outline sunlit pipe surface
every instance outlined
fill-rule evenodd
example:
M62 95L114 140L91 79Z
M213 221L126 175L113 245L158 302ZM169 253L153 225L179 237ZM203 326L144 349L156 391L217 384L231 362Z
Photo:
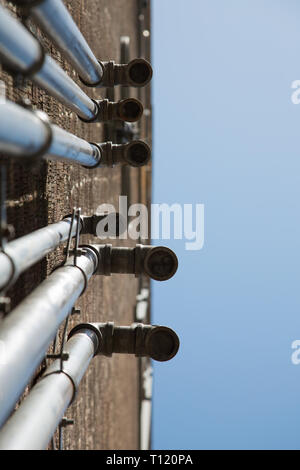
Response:
M21 73L26 73L35 64L40 60L41 54L40 44L28 30L17 20L10 15L6 9L0 6L0 55L5 65ZM31 75L31 79L83 119L88 120L93 120L96 116L98 112L98 108L95 102L88 97L80 88L61 68L51 57L46 54L43 64L39 70Z
M45 448L59 423L66 409L74 398L80 382L93 356L102 354L110 356L114 353L133 354L137 356L149 356L154 359L163 361L172 359L178 350L179 340L175 332L167 327L138 324L124 327L120 326L115 327L113 323L98 323L94 324L79 324L70 332L69 339L65 346L64 350L69 356L61 367L60 360L56 360L51 366L47 368L43 376L5 425L0 432L0 450L20 449L24 450Z
M149 83L152 77L152 67L145 59L139 58L133 59L129 64L127 59L122 58L122 63L117 65L114 61L104 62L99 62L91 50L85 39L61 0L42 0L31 5L32 1L20 0L12 0L15 4L27 7L26 11L34 22L38 25L79 73L80 78L85 85L95 87L113 87L116 85L142 87Z
M35 371L42 360L61 323L70 312L77 299L81 295L97 266L97 258L92 250L86 249L85 253L77 258L78 267L73 265L73 258L69 259L68 265L58 268L27 297L1 322L0 335L1 352L0 363L0 427L5 422Z
M2 154L24 158L29 157L40 150L44 145L48 138L46 126L37 114L12 102L6 101L0 105L0 150ZM100 162L101 153L98 147L66 131L55 125L50 125L52 136L51 144L44 157L50 159L57 159L77 163L89 167L94 167Z
M91 85L96 84L101 81L103 75L103 71L101 66L91 50L85 39L61 0L44 0L38 5L34 7L30 10L30 15L38 24L53 42L63 53L68 59L83 80Z
M97 348L97 336L92 331L90 335L79 333L73 336L66 344L64 350L69 355L68 360L63 363L63 368L66 373L50 373L60 367L59 360L55 361L53 365L45 371L47 375L35 385L29 395L23 402L17 412L15 412L4 427L0 432L0 449L3 450L21 449L26 450L41 450L45 449L63 416L66 409L72 400L74 393L74 387L73 382L78 386Z
M67 218L57 223L51 224L10 242L6 244L4 252L0 252L0 292L17 280L21 273L28 269L68 239L71 223L71 218ZM77 220L75 217L74 221L71 236L75 237L77 226Z

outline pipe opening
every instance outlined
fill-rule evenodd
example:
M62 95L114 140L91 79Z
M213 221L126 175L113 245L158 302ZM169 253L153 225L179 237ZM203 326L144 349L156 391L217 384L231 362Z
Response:
M143 108L142 104L138 100L131 98L130 98L120 102L119 113L122 120L129 122L133 122L138 121L141 117L143 113Z
M125 158L128 163L132 166L136 167L140 167L146 165L150 159L151 153L150 147L145 143L141 141L135 141L127 145L125 154Z
M144 267L147 274L152 278L159 281L164 281L169 279L174 276L177 270L178 266L178 260L176 255L173 251L168 248L164 247L155 247L150 250L145 259L144 263Z
M132 83L133 86L137 86L140 87L144 86L151 80L152 76L152 69L151 65L145 60L143 59L135 59L128 64L128 74L129 78Z
M159 361L167 361L173 358L177 354L179 347L179 339L176 333L172 330L170 328L157 326L148 335L146 339L146 348L147 352L152 359Z

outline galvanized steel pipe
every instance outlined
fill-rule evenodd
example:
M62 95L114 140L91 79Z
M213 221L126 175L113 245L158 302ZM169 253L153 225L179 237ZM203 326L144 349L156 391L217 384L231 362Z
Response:
M96 87L101 86L113 86L119 84L126 86L131 86L140 87L145 85L151 80L152 74L152 69L150 64L144 59L136 59L127 64L114 64L114 62L101 62L97 60L79 29L65 6L61 0L41 0L38 4L29 0L14 0L14 3L25 7L30 16L52 41L73 66L78 73L82 81L88 86Z
M144 165L149 161L151 152L149 146L145 143L141 141L134 141L127 144L115 145L111 143L90 143L74 135L55 125L50 124L47 114L40 111L34 111L27 109L12 102L6 101L0 105L0 148L1 154L31 161L42 158L49 159L56 159L79 164L85 167L92 168L99 166L113 166L119 163L124 163L133 166L140 166Z
M41 450L45 449L62 418L66 409L71 402L78 386L94 354L98 347L98 338L96 334L90 330L86 335L84 331L74 335L66 344L64 350L69 356L67 361L63 362L63 372L60 372L60 360L55 361L47 370L44 376L33 388L29 395L0 432L0 449L13 450L24 449L33 450Z
M51 224L10 242L6 244L5 251L0 251L0 292L5 290L15 282L22 272L29 268L59 246L63 242L67 241L71 226L71 217L63 220L57 223ZM71 236L75 237L77 226L77 220L75 217L74 221ZM80 231L82 225L80 221Z
M31 17L41 28L63 54L64 54L83 80L91 85L97 84L103 78L103 69L91 50L85 39L65 6L61 0L44 0L37 5L32 7L29 12ZM25 3L16 1L17 4L23 4Z
M2 356L0 362L0 426L5 422L35 371L45 355L48 348L56 333L57 329L70 312L77 299L84 291L89 280L97 268L98 259L93 250L86 247L82 255L77 257L77 266L74 266L74 257L69 258L68 263L62 267L58 268L27 297L1 322L0 335L1 352Z
M89 167L94 167L99 163L101 155L99 148L95 145L88 142L66 131L55 125L51 125L47 119L47 115L40 112L34 112L7 100L0 107L0 148L1 154L21 158L23 159L37 157L51 159L58 159L76 163Z
M96 118L98 111L97 103L90 99L80 88L61 68L51 57L43 53L41 45L34 37L19 21L12 17L6 9L0 6L0 55L5 65L15 71L29 76L39 85L70 109L86 120L92 120Z
M166 361L172 359L177 353L179 346L179 340L175 332L168 327L137 324L129 326L116 326L112 323L98 323L92 324L78 324L70 333L64 349L69 356L61 368L60 360L56 360L46 371L41 379L33 388L18 409L7 422L0 432L0 450L22 450L45 449L61 419L66 409L74 398L80 382L93 356L102 354L110 356L114 353L132 354L149 357L159 361Z

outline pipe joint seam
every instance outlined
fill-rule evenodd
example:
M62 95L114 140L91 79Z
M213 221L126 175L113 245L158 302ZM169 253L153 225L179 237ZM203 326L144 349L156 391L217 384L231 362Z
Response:
M3 63L2 66L3 69L13 76L19 76L24 78L24 79L28 78L32 79L42 68L44 64L46 56L44 49L42 45L37 39L32 32L32 31L27 28L26 29L31 36L37 41L37 44L39 48L39 55L36 61L24 70L22 70L7 63Z
M81 323L77 325L70 331L67 339L69 340L70 338L76 334L80 334L80 333L88 335L92 341L94 345L94 356L96 356L102 348L103 344L103 337L101 332L99 328L97 328L94 324L90 323Z
M33 164L33 165L39 161L43 156L47 154L49 149L51 146L53 138L53 134L49 118L46 113L38 110L33 112L37 118L38 117L41 123L44 127L46 131L46 138L40 149L38 150L34 153L30 155L29 156L29 164Z
M81 121L88 123L98 122L117 121L134 122L138 121L141 117L143 113L143 107L142 103L138 100L134 98L128 98L115 102L107 99L99 100L95 100L91 99L95 104L97 110L95 116L91 119L86 119L78 116Z
M89 169L94 169L99 167L100 165L101 167L102 159L102 154L101 145L100 147L97 143L91 142L89 142L89 144L97 148L98 154L99 152L99 157L98 161L95 165L91 166L81 165L82 167L91 170Z
M69 404L69 406L73 403L76 397L79 385L75 383L75 382L71 375L66 371L63 368L61 369L50 371L47 374L47 370L41 378L39 382L40 382L45 378L51 376L49 375L58 374L64 374L70 381L72 385L73 391L71 400Z
M100 110L99 106L98 101L95 100L91 98L90 99L95 105L95 107L96 111L95 116L90 119L86 119L82 117L77 114L78 119L82 121L82 122L89 123L93 123L98 122L98 117Z
M122 164L129 165L133 167L140 167L145 165L149 162L151 155L151 150L148 144L141 140L134 140L128 143L120 144L112 144L112 142L99 143L97 144L91 143L92 145L96 145L101 153L100 162L95 166L105 166L113 168L116 164Z
M89 85L81 79L81 80L86 86L90 86L113 87L117 85L137 87L143 87L149 83L153 74L152 68L149 62L142 58L136 58L125 64L117 64L113 61L107 61L99 62L102 68L103 74L101 81L99 81L97 85Z
M103 77L104 73L105 72L104 67L102 62L98 60L98 62L101 68L102 72L102 76L100 80L96 82L92 83L89 83L84 80L80 75L79 78L83 85L87 87L93 88L102 86Z
M33 113L35 117L37 117L44 128L46 135L44 142L41 144L40 148L28 155L27 154L26 161L27 165L31 166L35 166L48 152L51 146L53 139L53 133L49 117L45 112L38 110L32 110L30 101L25 101L19 103L19 106Z
M13 258L5 249L1 250L0 251L0 255L2 254L6 256L8 260L11 265L12 271L12 273L6 284L1 288L0 289L0 294L1 294L7 291L15 282L18 279L19 275L18 267Z
M84 280L84 286L80 296L82 296L86 290L87 286L88 286L89 278L86 273L84 269L80 266L80 260L81 256L86 256L90 258L92 258L94 266L93 275L96 271L98 266L98 263L99 259L97 254L93 248L89 245L81 245L80 244L79 249L84 251L82 252L84 253L80 252L77 254L77 262L75 265L74 260L74 255L67 259L67 260L63 267L65 267L69 266L73 268L76 268L80 270L83 276Z
M77 325L69 334L69 338L78 333L82 333L87 334L88 330L95 332L100 341L97 349L94 355L103 355L111 358L113 353L132 354L138 357L149 357L155 360L162 362L170 360L177 354L180 343L178 336L173 330L167 327L158 325L147 325L140 323L134 323L130 326L115 326L113 322L105 323L86 323Z

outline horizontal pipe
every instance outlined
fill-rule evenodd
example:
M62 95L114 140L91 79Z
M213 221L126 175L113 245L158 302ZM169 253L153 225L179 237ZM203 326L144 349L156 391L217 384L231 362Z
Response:
M10 15L6 9L0 6L0 55L5 65L15 71L28 76L57 99L83 119L92 121L97 117L98 109L97 103L89 98L80 88L61 68L51 57L43 53L40 44L28 30L17 20Z
M66 409L74 399L81 380L93 356L103 354L109 356L113 353L134 354L138 356L148 356L160 361L165 361L174 357L179 347L179 340L175 332L167 327L138 324L127 326L116 326L112 323L100 323L90 324L78 324L70 333L64 350L68 355L68 359L61 364L59 359L47 368L42 378L33 388L17 410L2 428L0 432L0 450L25 450L44 449L50 440Z
M0 334L1 353L0 368L0 426L5 422L35 371L42 360L62 321L67 317L79 296L83 293L89 280L97 267L97 258L92 250L85 248L81 256L77 256L77 266L74 266L74 257L69 258L66 265L57 269L45 280L13 310L4 319L1 323Z
M81 333L74 335L65 345L64 350L68 355L68 360L63 363L63 372L59 373L60 369L60 360L55 361L47 370L43 378L34 386L27 399L25 399L17 411L12 416L0 432L0 450L42 450L46 448L51 438L62 418L65 411L71 402L75 392L98 346L98 341L96 333L90 332L89 335Z
M50 124L49 120L46 114L39 111L33 111L9 101L6 101L0 105L0 150L2 154L31 161L38 158L43 158L53 160L61 160L73 163L76 163L88 168L93 168L97 166L113 166L119 163L124 163L133 166L141 166L147 163L150 157L150 149L146 143L139 141L135 141L128 144L116 145L109 143L90 143L74 135L55 125Z
M120 84L124 86L131 86L138 87L145 86L152 79L152 69L150 64L144 59L135 59L128 64L116 64L113 62L101 62L97 60L79 29L65 6L61 0L41 0L38 4L23 0L14 0L14 3L25 7L31 18L44 32L73 66L78 73L83 83L89 86L96 87L100 86L105 87L110 87Z

